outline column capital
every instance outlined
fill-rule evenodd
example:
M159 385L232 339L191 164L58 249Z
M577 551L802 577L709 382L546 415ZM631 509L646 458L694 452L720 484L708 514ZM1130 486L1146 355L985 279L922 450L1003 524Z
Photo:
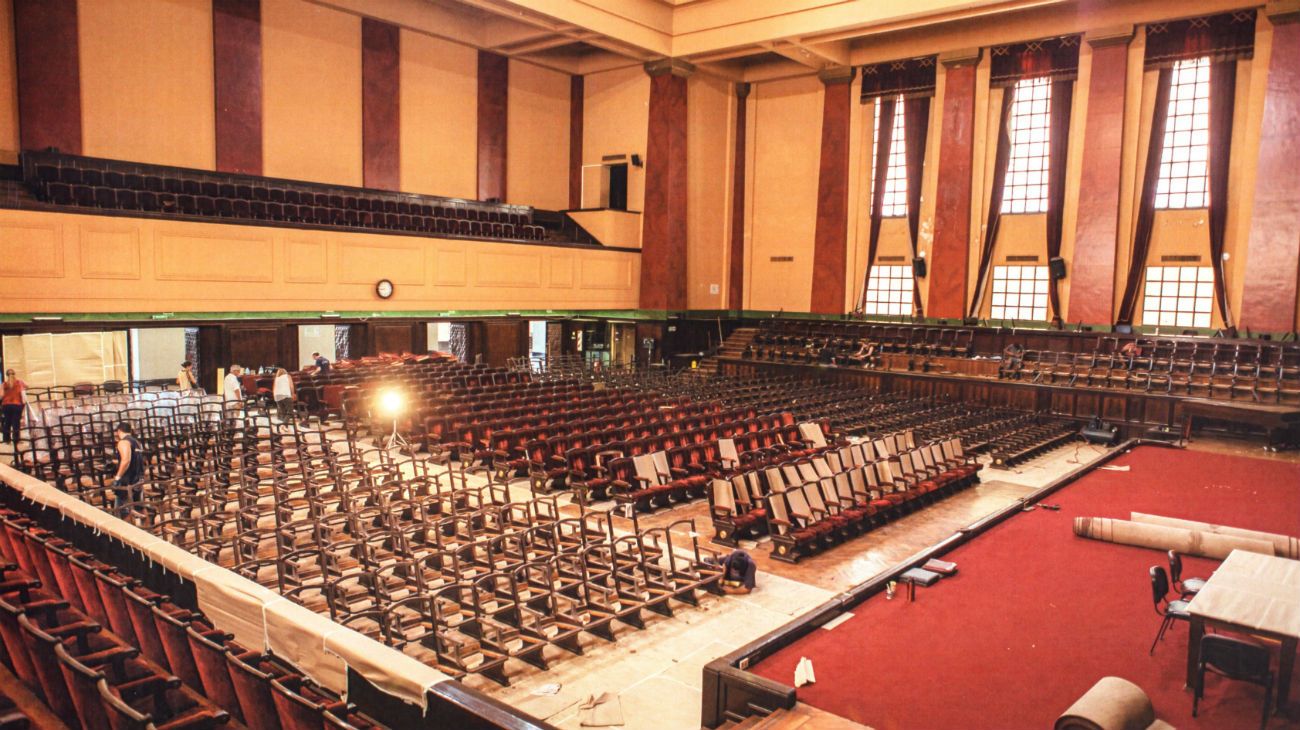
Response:
M644 63L644 70L651 77L670 75L685 78L693 74L696 66L686 60L677 58L664 58Z
M748 82L738 82L734 84L735 94L737 98L743 100L748 97L752 89L752 85Z
M939 54L938 59L946 68L951 68L978 64L981 56L981 50L978 46L972 48L960 49L944 52Z
M1264 13L1274 25L1300 22L1300 0L1271 0L1265 5Z
M1091 48L1098 48L1117 45L1127 45L1134 36L1134 25L1122 25L1085 31L1084 39Z
M829 66L818 71L818 78L825 84L829 85L843 83L851 83L855 76L856 68L853 66Z

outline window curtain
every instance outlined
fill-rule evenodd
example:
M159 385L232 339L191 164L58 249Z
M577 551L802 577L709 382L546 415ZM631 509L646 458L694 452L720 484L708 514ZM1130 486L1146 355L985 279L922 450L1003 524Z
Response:
M1077 78L1080 36L1071 35L991 47L990 85L994 88L1012 86L1021 79L1048 76L1055 80L1072 79Z
M929 120L930 98L926 96L907 98L904 103L905 113L905 139L908 224L914 265L917 258L919 239L919 229L923 172L926 153ZM914 273L913 277L914 311L917 317L924 317L923 307L918 280Z
M1209 234L1215 296L1226 328L1232 329L1233 321L1226 294L1226 281L1223 257L1225 244L1230 154L1234 109L1236 70L1236 60L1212 62L1210 73L1208 164L1210 201L1209 206Z
M1214 275L1215 297L1226 326L1231 327L1232 317L1228 308L1222 256L1226 236L1227 190L1235 88L1236 60L1252 58L1256 26L1256 9L1246 9L1208 16L1150 24L1146 27L1145 69L1159 71L1156 102L1128 275L1116 322L1132 326L1135 317L1138 295L1145 272L1155 217L1154 201L1160 166L1173 66L1180 61L1208 56L1211 60L1209 128L1210 253Z
M908 98L933 95L936 84L937 57L932 55L916 58L865 65L861 69L862 81L860 102L865 104L879 97L895 98L900 95Z
M1063 233L1063 211L1065 200L1066 166L1067 161L1074 81L1070 79L1058 79L1053 82L1051 92L1048 193L1048 204L1046 218L1046 244L1048 260L1059 257ZM1062 317L1059 299L1058 278L1048 275L1049 302L1053 318Z
M880 105L879 122L876 131L876 155L874 166L866 272L860 309L865 312L870 277L875 261L881 228L886 176L891 149L896 99L892 97L878 97L875 102Z
M1214 62L1234 60L1252 57L1256 26L1256 9L1245 9L1215 15L1148 24L1145 31L1146 45L1144 65L1149 70L1173 65L1179 61L1207 56Z
M967 316L973 318L977 316L990 266L1001 215L1001 210L1010 155L1010 116L1015 94L1015 86L1009 86L1004 89L999 121L999 129L994 166L994 173L977 273L976 288L972 296Z
M1154 108L1149 138L1140 199L1127 279L1117 318L1117 324L1132 325L1138 296L1142 280L1152 235L1155 213L1154 205L1162 154L1172 77L1172 66L1163 66L1159 70Z

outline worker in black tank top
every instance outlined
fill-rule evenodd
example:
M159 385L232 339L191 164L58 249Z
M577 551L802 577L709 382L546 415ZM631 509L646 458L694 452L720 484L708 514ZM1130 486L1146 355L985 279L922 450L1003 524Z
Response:
M138 440L132 435L133 431L131 424L123 422L116 425L115 432L118 463L113 483L115 498L115 513L119 517L125 517L128 511L128 505L140 499L142 488L140 484L144 474L144 457L142 448Z

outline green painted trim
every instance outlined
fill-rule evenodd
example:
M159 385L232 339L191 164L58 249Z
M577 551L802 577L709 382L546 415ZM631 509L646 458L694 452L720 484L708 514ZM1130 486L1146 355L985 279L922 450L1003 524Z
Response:
M0 323L53 324L81 322L86 323L150 323L212 321L239 321L280 319L333 321L353 321L359 319L428 319L517 317L521 319L545 319L584 318L639 320L662 320L667 318L668 313L656 310L511 309L507 310L469 310L313 311L291 310L279 311L223 312L172 312L160 313L138 312L104 313L0 313ZM33 318L58 316L59 320L33 322ZM325 317L321 314L338 315Z
M447 310L343 311L331 312L296 310L240 312L180 312L60 313L54 312L0 313L0 324L53 325L72 323L105 324L150 324L271 320L310 320L322 322L339 321L405 319L410 320L516 318L523 319L595 319L649 322L728 320L757 320L775 318L815 321L831 321L960 326L960 321L947 319L876 316L865 319L836 315L760 310L750 310L550 309L461 309ZM1048 323L1036 321L1010 321L1005 324L1011 329L1053 331ZM1134 326L1134 333L1150 336L1179 336L1186 327L1175 333L1153 326ZM1108 334L1115 330L1112 324L1086 324L1092 334ZM1277 342L1289 332L1251 332L1253 340L1266 336ZM975 326L995 329L1005 323L1000 320L980 320ZM1197 336L1210 337L1218 331L1211 328L1195 329ZM61 317L58 321L33 322L33 317ZM1064 331L1074 332L1074 325L1067 325ZM323 313L339 315L335 317L322 318Z

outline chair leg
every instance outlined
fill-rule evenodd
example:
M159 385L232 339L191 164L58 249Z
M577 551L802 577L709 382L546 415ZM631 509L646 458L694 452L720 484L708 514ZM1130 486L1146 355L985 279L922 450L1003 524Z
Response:
M1156 646L1163 636L1171 620L1168 616L1165 616L1161 624L1160 628L1152 645L1149 651L1149 656L1153 655Z

